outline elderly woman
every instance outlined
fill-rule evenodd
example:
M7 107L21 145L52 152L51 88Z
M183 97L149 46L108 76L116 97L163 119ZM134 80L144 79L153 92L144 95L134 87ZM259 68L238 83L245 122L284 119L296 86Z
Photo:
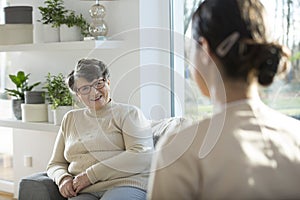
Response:
M193 37L195 41L192 50L192 59L195 63L194 72L194 79L204 95L210 97L214 105L214 113L211 118L206 119L177 134L173 134L168 137L160 139L158 154L154 156L153 168L157 170L150 176L149 191L149 199L161 200L178 199L300 199L300 133L300 122L270 108L259 99L259 86L267 86L271 84L276 74L284 73L287 69L288 51L282 46L270 40L264 18L264 8L259 0L205 0L193 15Z
M58 186L60 192L63 196L73 200L79 199L82 200L104 199L115 200L120 199L124 200L128 199L145 199L149 169L153 147L153 139L150 124L139 109L133 106L114 102L110 96L110 88L109 71L106 65L101 61L94 59L82 59L78 63L74 70L70 73L67 79L67 83L71 91L75 93L80 102L84 104L85 108L72 110L65 115L57 137L52 156L47 167L47 173L49 177L53 179Z

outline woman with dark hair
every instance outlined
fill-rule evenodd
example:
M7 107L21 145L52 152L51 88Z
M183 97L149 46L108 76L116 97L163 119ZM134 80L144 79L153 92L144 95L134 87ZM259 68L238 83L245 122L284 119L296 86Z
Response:
M259 0L204 0L193 15L193 36L194 42L191 51L194 68L193 77L203 94L210 98L214 106L214 112L212 116L178 133L160 139L152 165L153 172L150 176L148 189L149 199L245 199L300 199L300 186L300 122L268 107L259 98L259 86L267 86L272 83L276 75L285 73L288 69L289 51L284 47L270 40L266 24L264 7Z
M110 87L109 72L107 66L101 61L94 59L82 59L78 63L74 70L70 73L67 79L67 83L70 89L83 104L85 108L72 110L65 115L57 137L52 156L47 167L47 174L58 185L61 195L72 200L117 200L121 199L128 200L135 199L142 200L146 198L146 191L153 147L153 139L150 124L139 109L133 106L114 102L110 96Z

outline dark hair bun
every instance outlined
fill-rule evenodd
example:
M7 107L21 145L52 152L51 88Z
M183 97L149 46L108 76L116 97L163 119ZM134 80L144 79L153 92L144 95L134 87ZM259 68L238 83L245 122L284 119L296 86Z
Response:
M258 81L261 85L266 86L270 85L273 81L274 78L277 73L280 61L282 56L282 52L281 47L274 45L263 45L263 46L260 53L259 51L259 57L257 58L260 63L256 63L258 64L257 73Z

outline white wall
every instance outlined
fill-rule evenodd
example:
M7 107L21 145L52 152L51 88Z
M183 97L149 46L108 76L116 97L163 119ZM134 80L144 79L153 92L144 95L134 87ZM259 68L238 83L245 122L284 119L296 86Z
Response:
M183 31L184 11L184 1L180 0L153 0L149 1L145 0L140 0L140 54L141 82L139 90L141 91L141 107L147 117L154 119L159 119L171 116L171 107L174 106L174 116L182 116L184 113L184 88L185 84L184 69L185 56L184 53L184 36L182 35ZM174 87L171 86L171 73L170 69L171 61L174 61ZM170 10L173 5L174 14L173 19L175 22L172 28L171 14ZM171 92L174 96L174 105L171 105ZM174 53L174 57L171 59L171 53ZM172 50L171 45L174 45Z
M14 129L13 132L14 153L13 157L14 175L14 197L16 198L18 197L19 181L22 177L38 172L45 171L48 162L51 156L52 151L56 137L56 133L51 132L23 130L21 129ZM31 157L32 161L31 166L24 160L27 157Z
M141 75L141 83L139 89L141 93L141 100L142 102L141 107L147 117L153 119L157 119L170 117L171 113L170 94L171 94L170 81L170 35L169 26L170 28L169 19L169 0L160 0L140 0L140 57Z

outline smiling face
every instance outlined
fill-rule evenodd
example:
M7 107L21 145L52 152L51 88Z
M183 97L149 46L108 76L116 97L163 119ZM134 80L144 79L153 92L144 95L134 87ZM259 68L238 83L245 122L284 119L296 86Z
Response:
M104 81L100 78L101 79L94 79L93 81L89 82L84 78L77 78L75 82L75 83L77 90L80 88L88 88L90 85L90 92L82 94L80 91L76 91L76 94L82 103L87 107L92 110L99 110L107 104L110 100L110 81L105 79L103 87L102 86L97 88L99 81Z

